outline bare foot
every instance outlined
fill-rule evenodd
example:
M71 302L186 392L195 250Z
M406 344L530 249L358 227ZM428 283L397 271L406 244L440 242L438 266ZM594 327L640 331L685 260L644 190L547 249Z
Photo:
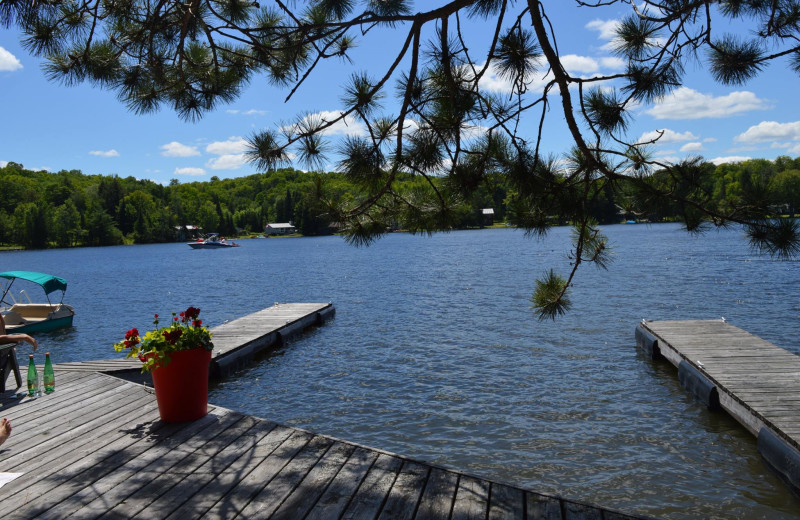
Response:
M11 423L4 417L0 422L0 444L1 446L10 435L12 430Z

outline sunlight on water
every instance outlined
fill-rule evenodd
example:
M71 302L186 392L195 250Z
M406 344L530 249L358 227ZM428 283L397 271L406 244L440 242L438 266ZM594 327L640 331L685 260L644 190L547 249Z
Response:
M555 322L537 322L529 307L535 278L551 267L567 274L569 231L556 228L545 241L531 240L512 230L465 231L422 237L394 233L366 250L349 247L338 237L242 241L242 248L223 251L192 250L184 244L0 253L0 270L23 269L53 273L69 280L66 302L76 306L75 329L42 335L39 343L59 361L113 358L112 344L130 327L149 328L154 311L164 315L191 305L201 307L206 324L217 325L279 302L333 302L338 312L331 322L296 339L292 344L212 390L211 402L243 412L538 490L628 511L671 518L800 518L800 503L761 462L753 437L723 413L710 413L681 389L673 366L650 362L636 350L633 332L640 319L703 319L724 317L733 324L800 355L800 301L797 297L800 262L778 262L752 253L740 233L733 230L694 238L673 225L606 227L617 258L607 272L584 266L575 281L572 312Z

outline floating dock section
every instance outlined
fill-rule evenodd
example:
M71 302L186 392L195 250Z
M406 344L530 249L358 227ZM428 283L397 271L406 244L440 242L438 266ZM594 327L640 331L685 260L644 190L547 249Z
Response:
M235 371L252 364L258 355L286 344L288 340L313 326L322 325L335 314L335 307L330 303L277 303L271 307L221 325L211 329L214 346L210 371L210 379L215 380L226 378ZM148 374L141 375L141 363L136 359L113 359L107 360L66 363L62 363L57 366L62 371L91 371L107 373L136 382L152 381Z
M646 321L638 325L635 332L637 345L653 359L665 358L678 368L679 380L683 386L710 409L723 409L757 437L759 451L772 469L796 492L800 493L800 357L722 320L701 321Z
M372 448L259 419L209 404L209 415L192 423L161 423L152 389L102 372L131 368L116 362L56 364L56 393L35 398L17 398L10 391L1 396L2 413L13 425L13 434L0 448L1 471L21 474L0 488L0 518L180 518L321 520L330 519L590 519L631 520L639 517L491 481ZM333 309L329 305L298 307L287 303L214 328L215 358L221 378L262 350L267 349L332 315Z

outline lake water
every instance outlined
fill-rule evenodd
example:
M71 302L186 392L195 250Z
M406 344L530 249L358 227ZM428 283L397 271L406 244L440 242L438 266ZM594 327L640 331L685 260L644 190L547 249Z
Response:
M694 237L672 224L607 226L616 257L608 272L585 265L574 282L572 311L555 322L538 322L529 307L535 279L551 267L568 274L569 229L557 228L544 240L531 239L511 229L454 232L425 237L394 233L368 248L353 248L337 237L243 241L240 248L222 251L192 250L184 244L174 244L0 253L0 271L21 269L54 273L69 280L66 301L78 309L73 329L39 336L42 351L50 350L56 362L115 357L111 344L130 328L149 329L154 311L163 316L191 305L201 307L203 320L211 327L280 302L334 302L336 319L298 338L277 353L211 389L212 403L261 417L533 489L633 512L669 518L800 518L800 501L769 471L758 455L755 438L722 412L712 414L681 389L673 366L649 361L635 347L634 328L641 319L704 319L725 317L729 322L800 355L800 262L780 262L751 252L743 235L736 229Z

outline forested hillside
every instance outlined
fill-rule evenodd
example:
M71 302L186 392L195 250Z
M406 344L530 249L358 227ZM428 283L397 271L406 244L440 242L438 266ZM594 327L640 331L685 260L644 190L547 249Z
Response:
M33 248L109 245L174 241L178 239L177 227L196 224L205 232L216 232L231 236L246 232L261 233L268 222L293 222L303 235L329 234L335 230L335 218L329 210L329 202L360 201L364 191L337 173L309 173L288 168L239 178L183 183L174 180L166 186L151 181L111 175L87 175L75 170L54 172L26 170L22 165L11 162L0 169L0 244ZM687 188L704 192L711 202L721 208L738 206L755 195L767 194L775 215L794 215L800 208L800 159L783 156L773 161L759 159L717 166L706 162L699 178ZM602 183L591 199L590 213L599 223L612 223L632 219L659 221L686 217L687 209L655 200L646 207L636 207L630 185L622 181ZM460 228L477 227L483 224L480 209L494 208L495 221L518 225L528 217L521 208L525 207L504 177L497 174L487 176L467 200L459 200L455 207ZM429 182L417 176L403 175L396 188L400 196L413 197L420 184ZM442 180L435 186L445 196L456 199L459 193ZM402 229L407 227L400 214L397 221L382 223L389 227ZM562 223L559 215L549 215L555 223ZM659 182L659 174L652 175L652 182Z

